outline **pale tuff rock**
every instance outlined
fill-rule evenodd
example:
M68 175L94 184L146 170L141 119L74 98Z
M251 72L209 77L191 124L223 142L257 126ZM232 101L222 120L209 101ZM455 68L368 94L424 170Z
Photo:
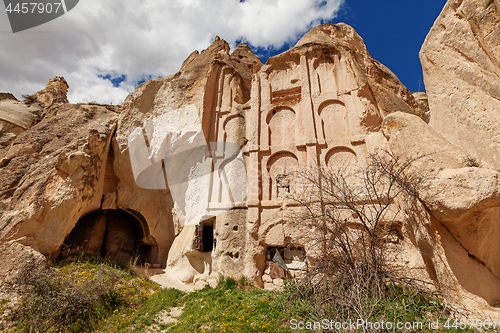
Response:
M50 80L47 89L34 95L38 98L32 102L47 105L41 111L43 118L16 137L7 148L0 150L0 167L2 175L0 179L0 238L5 241L22 238L20 242L46 255L50 255L56 253L80 216L92 210L100 207L104 181L103 177L111 139L117 116L104 107L64 104L67 85L63 79Z
M25 280L45 266L46 258L41 254L30 247L22 245L16 241L12 241L0 245L0 299L9 298L15 296L18 291L19 286L22 285Z
M0 99L0 150L6 147L20 134L41 120L43 113L43 109L38 103L29 105L25 102L20 102L13 96L9 94L5 94L3 98Z
M383 116L398 109L414 115L419 110L413 96L389 70L371 58L362 40L351 27L342 24L319 26L307 33L294 48L271 58L263 67L247 46L240 44L231 55L225 42L217 39L205 52L191 54L184 63L180 72L161 81L154 81L156 95L147 95L141 86L128 100L124 112L135 118L140 113L127 111L131 106L148 101L147 117L140 118L142 122L179 107L194 104L198 110L207 142L231 142L243 147L248 186L247 198L242 206L202 222L204 231L192 227L176 228L178 235L169 251L166 275L191 283L201 279L212 281L217 274L235 276L246 275L262 285L262 278L273 283L264 272L269 265L270 254L287 246L302 253L301 259L285 258L286 264L292 272L302 272L313 251L304 244L291 244L292 239L297 239L306 231L292 226L285 216L291 211L300 211L301 207L283 203L287 196L298 193L300 189L291 175L301 167L323 164L347 164L350 169L365 165L366 155L387 142L382 135L378 135ZM202 244L213 249L208 253L196 247L207 238L215 240L214 245ZM211 194L208 199L215 207L225 204L224 199ZM174 221L186 221L187 216L173 209ZM118 126L117 139L131 130ZM182 94L176 90L182 84Z
M7 122L17 126L25 130L31 127L35 123L37 119L36 115L28 111L28 109L24 103L19 102L11 100L4 100L0 102L0 118L3 122Z
M500 172L474 167L465 167L463 160L465 153L453 145L418 117L397 112L385 117L382 127L392 153L406 159L421 157L412 164L418 173L428 179L422 187L419 197L431 215L420 219L411 223L412 233L425 260L430 275L439 284L453 289L456 293L461 294L462 286L467 291L484 299L492 306L500 302L500 269L500 262L495 254L500 250L496 239L499 231L497 226L500 209ZM461 295L465 299L475 299L471 294Z
M500 108L500 25L499 4L495 1L449 0L430 31L420 52L430 109L430 126L461 150L454 162L436 174L428 190L422 194L422 199L435 217L446 227L450 234L449 239L454 238L468 255L467 261L451 254L457 252L452 250L447 251L448 262L458 280L465 289L487 300L490 305L496 305L500 300L500 292L496 280L500 279L500 262L495 254L500 250L497 239L500 212L499 183L500 174L496 171L479 168L486 167L496 170L500 169L500 118L497 113ZM466 269L467 262L477 262L475 269Z
M363 90L368 86L373 94L374 102L382 116L398 111L424 116L415 100L409 91L387 67L372 58L368 52L363 40L354 29L346 24L341 23L334 25L322 25L314 27L299 40L296 46L316 45L336 49L330 54L340 59L336 69L338 91L356 89L360 91L359 95L364 96Z
M420 156L426 156L413 164L420 168L421 172L430 173L432 174L444 168L459 168L463 166L464 152L453 145L435 130L426 124L423 120L416 116L400 112L396 112L387 116L384 120L382 130L388 141L388 145L390 149L395 155L410 159Z
M500 168L500 8L499 1L449 0L430 31L420 52L425 84L431 112L430 125L453 144L462 149L477 160L491 164L496 169Z
M427 93L423 92L414 92L412 94L418 105L421 113L423 113L424 117L422 119L428 123L430 119L430 114L429 103Z
M137 88L124 102L116 134L115 171L119 180L116 207L133 209L142 215L148 223L152 234L158 242L158 261L164 265L171 256L168 252L176 236L180 237L183 226L199 222L202 217L195 213L191 207L198 207L207 201L206 177L194 177L193 180L200 183L198 188L181 182L171 189L145 190L136 183L131 165L131 158L136 158L137 154L130 155L129 138L142 128L151 144L151 155L164 155L167 146L175 147L178 143L183 142L197 146L196 142L224 142L225 140L214 135L222 125L228 130L227 140L243 147L245 140L243 127L239 126L244 103L249 100L250 94L252 71L257 71L261 65L260 60L245 46L241 45L230 55L228 43L222 40L216 40L210 47L200 53L193 53L184 63L180 72L161 79L157 79L146 82ZM156 142L163 135L146 129L148 122L156 119L170 122L172 136L165 137L166 141ZM165 161L164 165L167 178L177 172L174 167L178 167L179 179L181 174L192 174L196 171L181 165L169 165L169 163L180 163L184 160L181 155L178 161ZM195 111L194 116L199 118L200 131L192 126L194 122L187 118L192 112L186 113L182 120L169 119L174 115L178 118L178 112L186 107ZM219 115L218 127L214 128L210 118L212 111ZM173 197L178 198L178 193L184 194L185 202L173 202ZM174 247L171 251L194 252L188 249L182 250L177 247L187 245L183 243ZM171 181L163 178L160 162L157 174L164 183ZM189 122L190 129L186 128L181 128L181 122Z
M45 89L38 92L31 96L31 98L40 103L43 107L47 109L54 105L62 103L68 103L67 94L69 87L68 83L66 81L63 77L56 77L51 79L50 79Z
M422 200L435 217L440 221L468 253L472 257L484 264L489 271L498 279L500 279L500 260L496 254L500 249L500 244L496 240L499 233L500 195L500 173L492 170L476 168L462 168L460 169L446 169L437 174L430 184L430 188L422 194ZM500 290L489 290L490 295L495 295L500 302Z
M499 173L471 166L471 152L452 137L437 124L448 108L433 108L442 96L437 85L448 86L428 76L433 127L429 126L425 93L411 94L391 71L370 56L361 37L350 26L325 24L312 29L292 49L268 59L264 66L247 45L239 44L231 54L228 43L218 37L206 50L193 52L186 60L178 73L145 82L128 96L119 115L101 106L69 105L66 98L67 84L61 77L51 80L46 88L22 103L7 95L0 95L0 119L11 128L0 133L0 144L6 142L0 153L0 242L19 239L19 243L52 257L83 251L105 255L117 261L139 258L139 262L165 268L165 273L153 278L161 284L190 290L215 283L219 274L238 278L244 274L262 287L281 288L284 278L301 276L315 259L317 249L300 238L313 230L292 225L289 217L302 212L302 207L288 198L304 190L295 177L295 172L320 165L335 168L341 166L350 172L366 166L369 154L386 151L405 160L419 157L411 167L428 180L418 194L420 202L410 207L404 202L398 202L405 214L387 229L399 229L397 236L389 234L393 259L419 271L419 277L480 306L495 305L500 302L500 260L494 255L500 251L497 239L500 201ZM200 160L193 158L194 149L215 142L238 152L243 169L232 169L222 149L204 150ZM477 8L464 2L450 1L444 12ZM490 77L495 67L487 67L490 71L470 70L479 63L463 64L463 71ZM463 86L480 91L486 86L468 80ZM454 90L453 98L470 101L459 90ZM443 75L457 69L442 63ZM170 154L190 155L169 161ZM477 32L486 40L495 33ZM456 122L465 126L474 115ZM489 111L487 120L494 124L494 112ZM439 56L424 49L423 56ZM229 188L223 179L233 179ZM463 52L475 52L471 46ZM450 35L447 42L457 39ZM357 224L350 220L349 228Z
M0 150L6 147L20 134L40 121L48 110L54 105L58 105L68 103L66 94L69 87L64 78L60 77L56 77L49 80L45 89L27 97L26 101L20 102L12 95L4 93L0 94Z

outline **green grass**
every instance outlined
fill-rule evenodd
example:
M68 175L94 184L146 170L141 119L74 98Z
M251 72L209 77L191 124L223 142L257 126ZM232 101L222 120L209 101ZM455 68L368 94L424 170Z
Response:
M169 332L256 332L287 332L287 319L282 307L276 303L277 293L255 288L249 290L243 285L233 279L221 279L219 286L215 288L208 287L204 289L190 293L186 293L173 289L161 289L139 307L134 310L117 313L101 326L102 332L144 332L147 327L155 324L155 318L161 310L167 310L173 307L184 306L182 315L178 317L178 323L174 324L157 325L161 329L169 328Z
M3 299L5 300L0 300L0 316L4 314L4 313L7 308L7 304L8 304L10 300L8 299Z
M136 307L152 296L155 291L159 289L158 285L146 279L134 275L108 261L97 258L82 258L69 263L61 263L33 275L27 281L28 285L17 308L6 318L16 326L10 332L88 332L96 330L100 324L119 310Z
M251 287L250 281L244 277L240 279L222 278L216 288L207 287L198 291L187 293L174 289L162 289L155 283L131 273L127 265L118 266L102 259L81 258L69 263L60 263L36 275L31 280L31 286L23 296L20 305L9 316L11 324L6 332L152 332L168 329L168 332L257 332L306 332L300 329L290 330L290 320L294 318L298 322L311 322L323 320L311 315L311 300L306 293L300 293L300 286L296 283L286 282L284 292L269 291ZM407 289L394 286L392 296L378 302L369 320L375 322L383 320L393 322L440 321L440 330L422 330L429 332L455 332L470 331L443 327L446 318L440 316L443 306L437 298ZM177 322L163 322L160 318L176 308L183 311L176 318ZM0 301L0 312L4 312L9 301ZM362 300L369 303L374 300Z

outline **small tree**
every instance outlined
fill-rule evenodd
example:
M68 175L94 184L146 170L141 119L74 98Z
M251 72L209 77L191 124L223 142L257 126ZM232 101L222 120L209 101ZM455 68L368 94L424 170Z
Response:
M302 195L293 198L304 207L305 212L293 217L295 223L308 226L311 231L301 237L301 242L306 242L313 251L314 259L307 274L295 291L310 305L309 314L322 318L358 318L366 320L372 317L379 308L379 303L393 296L394 286L406 287L416 282L408 273L408 267L403 267L392 259L392 245L402 239L402 222L405 217L404 207L417 202L418 191L425 183L425 176L415 172L412 167L412 163L423 156L408 160L404 160L390 153L380 153L369 155L366 167L349 173L346 166L339 165L334 168L319 167L315 170L299 173L303 188Z

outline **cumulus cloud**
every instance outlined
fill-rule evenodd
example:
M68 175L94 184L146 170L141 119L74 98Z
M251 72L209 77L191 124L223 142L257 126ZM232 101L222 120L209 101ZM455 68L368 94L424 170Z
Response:
M195 49L201 50L209 46L216 34L225 39L233 48L238 40L242 40L253 47L276 48L295 40L313 26L325 21L331 21L336 15L344 0L180 0L148 0L144 1L130 0L113 1L81 0L75 8L62 17L35 28L14 34L10 32L7 16L3 10L0 16L0 92L13 92L18 98L23 94L33 93L43 88L48 80L55 76L64 76L70 85L69 98L72 103L93 101L120 104L139 82L154 77L161 77L178 71L183 60Z

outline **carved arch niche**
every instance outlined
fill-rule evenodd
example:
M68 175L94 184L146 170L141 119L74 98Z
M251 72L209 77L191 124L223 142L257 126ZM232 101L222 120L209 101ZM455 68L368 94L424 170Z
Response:
M229 142L234 143L241 147L243 144L245 133L245 123L244 118L240 115L234 115L227 118L224 122L223 129L224 127L224 142Z
M349 133L346 116L347 114L347 110L344 103L340 101L336 100L329 100L322 103L319 108L319 114L321 118L322 123L322 127L326 142L336 139L349 137Z
M136 258L140 264L147 262L151 262L153 251L157 251L157 245L155 240L149 233L149 229L146 221L140 213L131 210L127 211L123 210L103 210L99 209L88 214L80 218L65 240L60 254L61 258L66 257L72 253L89 253L113 260L115 262L127 262Z
M269 189L270 199L284 198L289 193L293 193L295 185L295 181L296 173L300 167L296 155L290 152L279 152L270 157L267 164L267 168L269 176Z
M337 85L335 77L335 64L333 58L329 56L322 56L314 61L314 69L316 73L318 82L318 88L320 93L337 93Z
M266 120L268 125L269 133L269 146L282 146L290 144L295 143L295 122L296 114L292 108L286 107L280 107L271 111L268 115Z
M352 174L357 166L358 162L357 156L356 156L355 152L350 149L346 147L337 147L330 150L327 154L325 160L326 164L329 169L338 170L344 171L349 174Z
M245 200L248 190L247 183L242 181L242 179L246 179L247 175L243 159L239 158L237 155L230 157L223 161L218 169L217 197L211 199L212 201L219 202L231 207Z

